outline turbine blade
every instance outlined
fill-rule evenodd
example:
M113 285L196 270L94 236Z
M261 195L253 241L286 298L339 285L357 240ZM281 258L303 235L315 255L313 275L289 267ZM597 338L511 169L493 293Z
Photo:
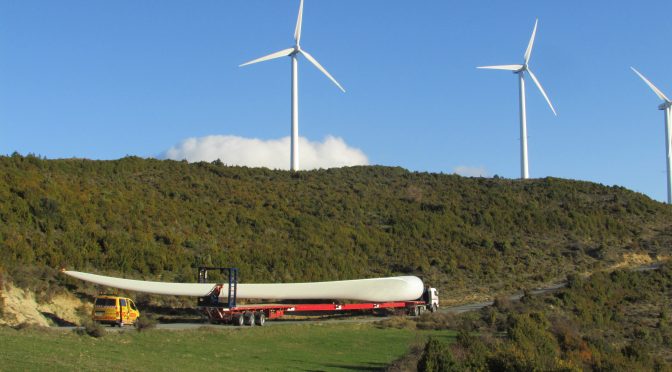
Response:
M300 54L301 53L317 68L329 78L341 91L345 92L345 90L333 77L314 57L307 52L303 50L300 50Z
M538 24L538 20L539 19L535 20L535 23L532 35L525 53L524 58L525 64L526 66L529 62L533 48L534 43L536 35Z
M652 83L637 70L633 67L630 68L649 86L660 99L666 102L670 102L670 100L664 95L662 91L661 91Z
M528 69L527 71L537 86L546 100L554 114L555 115L557 116L557 113L552 104L548 96L537 78L532 71Z
M295 30L295 35L294 35L297 45L300 44L301 35L302 31L303 7L304 9L304 0L301 0L300 5L299 12L297 20L297 22Z
M239 67L242 67L253 64L270 60L288 56L292 54L295 50L294 48L289 48L284 50L270 54L266 56L250 61L243 64L239 65Z
M486 69L499 70L518 71L520 70L525 66L521 65L499 65L495 66L488 66L476 67L479 69Z

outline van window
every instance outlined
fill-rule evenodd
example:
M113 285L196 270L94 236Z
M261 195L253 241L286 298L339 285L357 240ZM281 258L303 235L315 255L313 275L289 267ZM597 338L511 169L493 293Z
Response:
M129 303L132 310L136 311L138 309L135 306L134 302L130 300L129 299Z
M123 299L118 300L120 301L120 305L121 307L125 307L126 305L126 301L127 300Z
M115 299L109 298L97 298L95 302L95 306L102 307L112 307L116 306L116 302Z

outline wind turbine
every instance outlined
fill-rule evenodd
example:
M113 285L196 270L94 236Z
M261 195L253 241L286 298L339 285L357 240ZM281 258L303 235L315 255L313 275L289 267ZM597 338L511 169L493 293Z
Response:
M521 146L521 179L529 179L527 139L526 95L525 92L525 73L527 72L537 86L548 103L555 116L558 116L548 96L537 78L529 67L529 63L535 39L538 23L538 19L536 19L533 32L526 51L524 55L524 64L489 66L477 67L480 69L507 70L519 75L520 99Z
M630 68L653 90L653 92L664 102L659 105L659 109L665 111L665 134L666 132L665 141L666 148L667 170L667 200L668 204L672 204L672 151L671 147L672 137L672 101L669 99L652 83L637 70L633 67Z
M291 171L299 171L299 149L298 124L299 118L298 89L298 55L301 54L319 70L323 73L340 89L345 92L344 88L340 85L326 69L308 52L301 48L300 44L302 31L302 27L304 0L301 0L300 4L298 17L294 35L295 43L294 47L282 50L254 60L245 63L239 66L240 67L288 56L291 57L291 127L291 160L290 167Z

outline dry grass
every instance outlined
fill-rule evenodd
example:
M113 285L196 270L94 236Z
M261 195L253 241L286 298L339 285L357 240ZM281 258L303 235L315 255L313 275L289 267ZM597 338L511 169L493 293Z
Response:
M395 316L384 320L373 323L377 328L382 329L387 329L391 328L398 329L416 329L416 322L410 318L405 316Z

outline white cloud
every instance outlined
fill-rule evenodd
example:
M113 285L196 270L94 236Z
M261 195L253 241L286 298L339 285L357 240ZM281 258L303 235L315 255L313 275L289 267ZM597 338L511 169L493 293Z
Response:
M230 165L256 167L264 167L272 169L289 169L290 157L290 138L286 137L279 139L264 140L234 136L213 135L199 138L189 138L168 150L163 154L164 158L176 160L186 160L192 162L221 160L225 164ZM312 142L303 137L299 138L299 150L300 168L305 170L323 168L330 168L368 164L368 157L360 150L348 146L342 138L327 136L323 142Z
M488 177L489 175L487 170L483 167L458 166L454 168L453 173L461 176L468 177Z

